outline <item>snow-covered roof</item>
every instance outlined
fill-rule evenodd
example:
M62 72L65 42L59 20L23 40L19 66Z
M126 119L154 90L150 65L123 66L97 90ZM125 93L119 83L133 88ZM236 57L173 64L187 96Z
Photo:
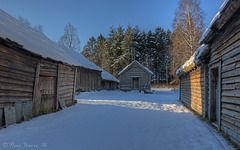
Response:
M201 43L213 32L212 29L211 29L216 22L221 16L221 15L224 10L226 6L227 8L227 4L231 1L229 0L225 0L219 9L219 11L212 20L208 27L204 32L200 40L199 39L199 43Z
M44 58L49 58L58 61L66 63L70 65L79 66L94 70L102 71L102 79L107 80L118 82L120 81L118 80L109 73L105 71L86 58L81 54L69 49L61 47L56 43L52 41L46 36L43 33L39 32L24 24L19 21L5 12L1 9L0 10L0 37L3 38L7 38L21 45L26 49L31 52L39 55L43 57Z
M97 70L101 71L102 69L97 66L82 55L76 52L59 46L59 45L52 41L42 33L35 30L19 21L5 12L1 9L0 10L0 37L9 39L12 41L16 42L21 45L26 49L36 54L40 55L44 58L50 58L54 60L66 63L70 65L79 66L95 70Z
M147 67L145 67L137 61L135 59L132 63L127 66L117 74L120 75L127 70L128 70L128 67L129 69L132 65L137 64L147 72L151 74L152 76L153 74L152 70L151 72Z
M114 81L119 83L120 81L113 76L111 74L104 70L103 69L101 75L103 80L105 80Z
M200 64L203 60L206 55L208 54L209 50L209 45L205 45L203 44L202 46L198 48L194 54L190 57L190 59L185 62L176 72L177 75L180 76L184 74L185 73L186 73L191 70L196 66Z

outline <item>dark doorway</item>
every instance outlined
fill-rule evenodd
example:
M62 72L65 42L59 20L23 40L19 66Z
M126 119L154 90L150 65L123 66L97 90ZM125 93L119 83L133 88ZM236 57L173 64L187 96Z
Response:
M219 115L220 111L219 104L220 103L219 96L219 71L218 67L216 68L210 69L210 96L209 111L210 109L209 119L213 124L217 126L218 124L219 118L220 120Z
M139 90L139 78L132 78L132 84L133 90Z

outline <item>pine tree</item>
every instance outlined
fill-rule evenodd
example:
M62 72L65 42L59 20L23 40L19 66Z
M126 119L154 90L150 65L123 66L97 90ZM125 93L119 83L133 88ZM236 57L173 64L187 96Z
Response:
M139 36L138 34L136 38L137 44L135 47L136 47L135 51L136 49L136 54L135 59L144 65L146 65L146 59L145 54L147 50L146 49L146 34L143 30L140 34L139 32Z
M155 52L156 51L155 38L152 32L153 31L148 31L146 39L146 49L145 54L146 60L145 58L146 62L146 66L151 70L153 70L153 59L152 59Z
M134 58L135 53L134 52L133 45L132 47L133 43L133 30L129 25L125 33L124 32L124 36L122 44L122 55L120 56L121 60L122 66L126 66L131 63Z
M93 62L95 61L94 58L95 60L96 48L95 50L96 46L96 39L92 36L84 47L82 53L82 55L86 57L88 59Z
M113 55L114 61L112 65L111 66L113 70L113 75L116 77L119 72L123 69L123 64L122 66L121 62L124 58L125 57L121 54L123 53L122 48L122 44L124 36L124 30L122 26L119 26L115 35L113 45Z
M108 64L108 67L105 68L107 68L106 71L111 72L109 73L113 74L113 70L114 71L112 66L111 66L114 62L114 47L115 39L116 31L112 25L110 28L110 33L107 35L109 36L106 41L106 49L107 53L106 55L108 59L105 60L105 63Z
M106 40L101 33L97 38L95 49L96 49L96 55L95 62L96 62L95 64L101 68L103 68L103 63L106 53L106 46L105 44Z

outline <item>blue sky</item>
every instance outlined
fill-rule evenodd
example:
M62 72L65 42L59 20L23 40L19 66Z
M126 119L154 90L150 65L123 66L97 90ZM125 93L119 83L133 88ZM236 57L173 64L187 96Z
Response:
M171 26L174 16L175 9L177 8L178 0L108 0L0 0L0 8L13 16L21 16L29 20L32 26L41 24L44 29L44 34L48 36L51 40L56 41L60 38L64 31L64 27L68 22L78 28L79 36L81 43L81 50L91 36L97 37L101 32L106 37L109 31L111 25L117 26L122 24L125 28L129 23L132 27L138 25L140 29L145 31L152 30L159 26L166 30L168 29L172 30L172 26ZM206 14L205 22L206 28L219 9L224 0L201 0L201 7Z

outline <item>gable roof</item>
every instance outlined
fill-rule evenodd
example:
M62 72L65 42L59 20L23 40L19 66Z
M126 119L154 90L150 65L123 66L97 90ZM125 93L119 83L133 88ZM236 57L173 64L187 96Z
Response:
M37 54L44 58L48 59L49 58L54 60L57 61L66 63L70 65L78 66L94 70L101 71L103 71L102 72L101 76L103 80L107 80L116 82L120 82L119 81L109 73L102 69L92 62L86 58L81 54L63 47L61 47L56 43L52 41L46 36L43 33L39 32L24 24L19 21L5 12L1 9L0 10L0 37L5 39L6 38L7 38L23 46L23 48L35 54Z
M212 40L215 35L218 36L219 32L230 19L238 10L240 7L240 1L230 0L225 0L219 9L218 13L215 16L212 20L208 27L203 34L200 40L199 41L200 44L208 44Z
M66 63L70 65L79 66L94 70L102 71L103 70L90 61L81 54L69 49L61 47L56 43L52 41L42 33L35 30L19 21L5 12L1 9L0 10L0 37L5 39L6 38L7 38L23 46L23 48L35 54L37 54L47 59L48 58L53 59L53 60Z
M149 69L145 67L137 61L135 59L132 63L127 66L121 71L117 74L120 75L122 74L128 70L134 65L136 64L137 65L141 68L146 72L152 75L153 75L153 72L149 70Z
M113 76L108 72L104 70L102 70L101 75L103 80L105 80L117 82L119 83L120 81Z

